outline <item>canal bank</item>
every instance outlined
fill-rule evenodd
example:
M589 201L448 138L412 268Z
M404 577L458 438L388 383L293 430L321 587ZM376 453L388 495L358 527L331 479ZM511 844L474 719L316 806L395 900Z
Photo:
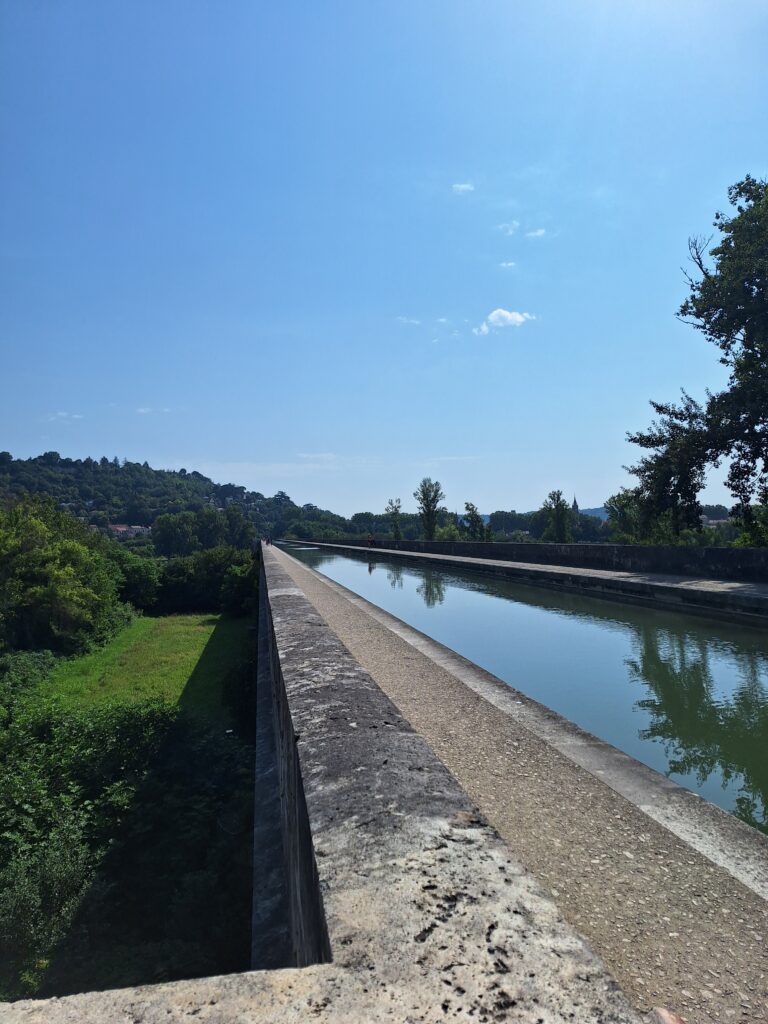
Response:
M673 819L686 817L673 808L679 788L669 784L666 824L649 816L665 803L658 791L644 807L649 786L627 757L606 783L600 773L606 771L599 744L592 746L578 732L560 731L561 745L533 727L530 704L474 665L476 687L466 678L467 662L397 621L276 551L276 557L348 648L425 739L500 833L517 857L547 885L564 913L601 955L640 1008L667 1004L691 1021L765 1020L767 964L763 940L768 926L765 901L758 895L767 848L763 838L693 797L703 813L688 813L689 836L672 832ZM557 733L557 716L550 716L550 733ZM597 760L585 764L585 752ZM624 791L617 781L624 775Z
M313 545L324 549L357 552L370 550L377 556L389 556L416 564L468 569L481 574L528 583L541 587L578 591L615 601L625 601L766 627L768 623L768 583L749 580L727 579L634 570L609 569L528 561L512 561L499 557L474 557L440 552L407 550L400 546L367 548L366 543L339 543L308 541ZM519 549L522 545L497 545ZM486 551L494 545L478 545ZM474 545L464 544L462 549L469 549ZM433 547L452 547L434 543Z

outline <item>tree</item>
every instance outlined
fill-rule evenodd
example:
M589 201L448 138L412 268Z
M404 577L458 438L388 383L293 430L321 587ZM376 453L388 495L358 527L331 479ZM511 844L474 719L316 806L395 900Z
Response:
M729 368L728 386L721 392L708 393L702 405L684 392L681 404L651 402L659 418L648 430L628 435L629 440L650 452L630 470L639 478L638 495L646 517L658 517L668 513L675 533L686 527L700 528L701 507L697 501L708 469L726 461L729 465L726 481L748 529L762 516L751 507L755 497L764 508L768 503L768 183L749 176L728 189L728 199L736 212L730 216L717 212L714 223L720 242L707 252L711 239L689 238L689 252L695 275L686 275L690 294L678 310L678 317L695 328L720 349L720 362Z
M197 537L195 513L190 512L184 512L176 514L165 514L157 518L152 529L152 537L155 548L158 554L169 556L187 555L198 549L200 545Z
M402 539L400 523L401 507L401 500L398 498L390 498L385 508L385 512L390 518L393 538L396 542Z
M103 642L127 621L128 611L121 602L119 591L124 579L116 562L110 556L110 542L67 514L54 509L53 502L36 499L15 506L7 511L0 510L0 649L48 649L65 654L80 653L94 643Z
M472 541L483 541L486 535L485 524L475 505L470 502L465 502L465 513L463 518L468 539Z
M417 489L413 494L417 502L418 511L426 540L434 540L437 526L438 514L443 511L441 503L446 499L439 482L427 477L422 479Z
M555 490L550 492L542 507L542 512L546 513L548 520L548 524L542 536L542 541L556 543L568 543L572 540L570 520L571 516L570 506L564 498L561 490Z
M608 515L608 522L613 540L619 543L634 543L642 538L642 510L639 492L637 488L622 488L619 492L606 500L604 506Z

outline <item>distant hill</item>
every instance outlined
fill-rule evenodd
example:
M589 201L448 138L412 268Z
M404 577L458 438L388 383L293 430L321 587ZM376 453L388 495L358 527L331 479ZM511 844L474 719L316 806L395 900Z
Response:
M605 508L601 506L596 508L580 508L579 510L582 515L592 516L606 522L608 518L608 514Z
M309 504L297 506L283 490L271 497L235 484L218 484L197 471L155 469L144 463L105 458L69 459L53 451L28 459L15 459L9 452L0 452L0 502L16 501L25 494L48 496L63 510L103 530L109 525L152 526L161 514L199 511L206 508L225 509L233 505L240 509L259 535L292 536L302 539L390 533L392 522L384 513L359 512L347 518ZM532 539L539 539L547 523L539 510L531 513L497 512L481 516L486 525L489 521L498 540L519 532ZM582 516L573 533L577 540L594 541L605 539L598 521L607 519L604 508L581 510ZM399 520L403 539L414 539L422 535L418 515L403 512Z
M283 491L270 498L235 484L217 484L198 472L160 470L151 468L148 464L103 458L68 459L53 451L27 460L15 459L7 452L0 452L0 501L16 500L25 494L48 496L61 508L81 519L102 527L112 522L143 526L150 525L162 514L197 510L205 507L224 508L233 504L238 505L260 533L273 533L278 525L302 512Z
M289 532L299 537L383 532L390 526L387 516L361 512L349 519L309 504L298 507L285 492L279 491L271 497L232 483L218 484L197 471L154 469L147 464L103 458L70 459L52 451L30 459L15 459L9 452L0 452L0 502L13 502L26 495L50 497L59 508L90 524L103 528L110 524L152 526L161 515L184 512L197 512L204 508L225 509L234 505L240 509L259 535L282 536ZM415 536L418 531L417 516L402 514L403 536Z

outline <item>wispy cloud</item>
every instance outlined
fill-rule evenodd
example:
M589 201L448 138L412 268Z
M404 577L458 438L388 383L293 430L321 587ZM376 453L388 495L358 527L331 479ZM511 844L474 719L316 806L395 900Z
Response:
M156 408L150 407L138 407L135 411L137 414L144 415L159 413L166 414L171 412L171 409L167 407Z
M464 455L448 455L425 457L423 461L431 464L438 463L471 462L475 462L483 460L487 456L472 454Z
M525 232L527 238L539 238L543 237L546 233L546 229L542 227Z
M452 186L453 193L459 195L470 193L475 190L475 186L472 183L466 182L464 183L454 183Z
M296 454L298 459L320 462L329 463L339 460L339 456L333 452L319 452L315 453L300 452Z
M450 322L448 318L442 317L438 318L437 318L436 322L442 325L446 325Z
M513 261L503 261L498 265L502 268L510 269L515 267L516 263Z
M47 420L50 422L60 422L58 423L75 421L84 419L84 415L76 413L72 414L62 411L61 411L48 415Z
M513 219L513 221L502 223L497 225L497 229L507 236L511 236L515 234L520 226L519 221Z
M396 318L399 323L406 325L420 325L421 321L417 319L404 316L399 316Z
M480 336L486 336L492 331L510 327L520 327L527 321L534 320L535 316L526 312L522 313L515 311L509 311L502 308L497 308L491 312L479 326L473 329L474 334Z

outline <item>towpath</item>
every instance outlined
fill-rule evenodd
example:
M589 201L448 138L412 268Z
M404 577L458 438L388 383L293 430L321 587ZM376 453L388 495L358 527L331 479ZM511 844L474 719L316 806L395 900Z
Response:
M768 622L768 583L728 580L678 575L590 568L443 554L438 554L382 548L369 549L364 547L312 541L313 546L371 554L380 557L390 556L426 565L459 569L467 569L546 586L582 590L597 596L666 605L689 611L742 621Z
M464 661L439 655L447 650L303 565L275 547L274 555L346 646L434 750L517 856L551 892L565 917L584 935L640 1010L666 1005L692 1024L710 1024L715 1021L768 1022L768 904L759 894L760 885L738 881L734 874L656 820L550 742L475 690L446 665ZM745 834L745 849L768 852L761 837Z

